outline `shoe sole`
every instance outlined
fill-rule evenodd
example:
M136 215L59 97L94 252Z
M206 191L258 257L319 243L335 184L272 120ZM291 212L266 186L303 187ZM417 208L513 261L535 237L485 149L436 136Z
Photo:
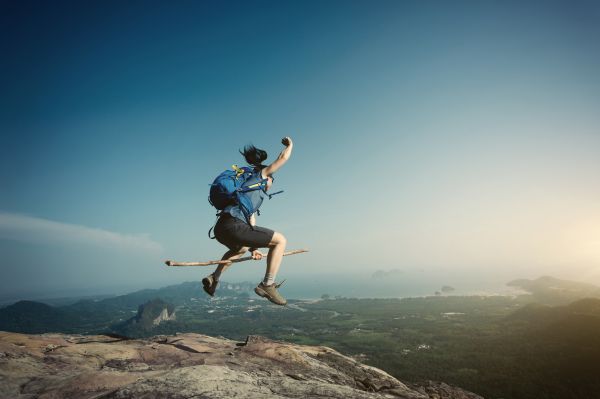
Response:
M256 294L260 296L261 297L268 299L269 301L273 303L281 306L285 306L287 303L287 301L283 303L281 303L275 302L271 295L270 295L265 291L261 289L258 287L257 286L254 290Z
M210 283L208 279L206 278L205 277L202 281L204 291L210 296L214 296L214 293L211 294L209 291Z

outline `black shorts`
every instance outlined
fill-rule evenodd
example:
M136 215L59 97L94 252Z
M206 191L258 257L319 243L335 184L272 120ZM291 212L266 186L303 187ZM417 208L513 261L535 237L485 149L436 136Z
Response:
M268 247L274 234L274 231L264 227L256 226L252 227L247 223L237 218L232 216L228 213L223 213L219 218L215 226L214 231L215 236L218 241L232 250L236 251L245 246L249 247L260 248Z

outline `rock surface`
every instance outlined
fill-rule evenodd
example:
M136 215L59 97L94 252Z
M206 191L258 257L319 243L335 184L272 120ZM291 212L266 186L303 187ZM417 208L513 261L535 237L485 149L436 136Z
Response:
M168 398L172 399L197 398L393 398L419 399L436 398L476 399L481 397L461 389L441 383L430 383L426 386L406 385L383 371L360 363L329 348L321 346L305 346L270 340L259 336L249 336L245 343L198 334L178 334L174 336L156 336L149 339L131 339L101 335L89 336L57 334L30 335L5 332L0 332L0 398L37 398L41 399L68 398L106 399L129 398Z

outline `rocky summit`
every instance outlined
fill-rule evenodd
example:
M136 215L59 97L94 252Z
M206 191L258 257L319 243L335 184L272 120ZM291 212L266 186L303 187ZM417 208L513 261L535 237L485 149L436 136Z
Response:
M56 334L29 335L0 331L0 398L85 398L89 399L144 398L167 398L171 399L206 398L403 398L412 399L441 398L474 399L480 396L446 384L431 382L422 386L405 384L379 369L365 365L330 348L322 346L305 346L270 340L259 336L250 336L243 342L191 333L152 337L148 339L130 339L118 336L96 335L91 336Z

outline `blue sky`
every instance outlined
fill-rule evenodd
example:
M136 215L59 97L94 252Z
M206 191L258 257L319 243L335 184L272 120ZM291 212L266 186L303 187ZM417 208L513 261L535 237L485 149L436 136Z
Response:
M291 161L278 173L276 185L286 192L266 203L258 223L286 233L291 248L309 247L310 253L285 260L281 273L285 276L320 275L369 276L374 270L396 268L436 275L506 279L546 274L600 282L600 121L600 7L594 2L394 1L254 2L61 2L1 1L0 128L0 288L5 295L114 292L200 278L207 270L172 270L162 266L163 259L200 260L219 258L223 248L205 235L215 216L206 200L209 184L218 172L242 160L237 150L249 142L267 150L271 161L281 149L280 138L289 135L296 143ZM260 264L232 267L229 280L260 279L264 270Z

